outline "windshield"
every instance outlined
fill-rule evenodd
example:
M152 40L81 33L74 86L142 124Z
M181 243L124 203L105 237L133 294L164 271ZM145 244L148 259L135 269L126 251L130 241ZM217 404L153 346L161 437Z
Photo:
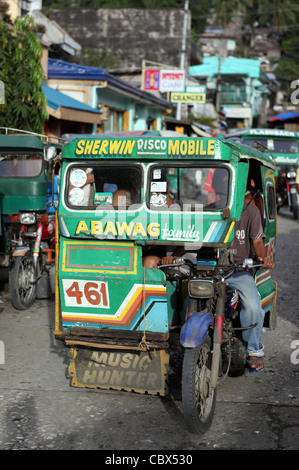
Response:
M202 207L205 210L218 209L222 208L227 204L228 194L228 184L229 176L228 172L225 168L205 167L191 166L193 167L174 167L156 166L151 169L149 181L149 191L148 206L153 210L167 209L168 210L201 210Z
M92 209L103 209L107 210L117 208L126 209L134 204L140 204L141 200L141 185L142 187L141 168L138 166L116 165L96 165L91 167L80 165L70 167L67 177L66 200L70 206L74 206Z
M67 173L66 198L68 205L83 209L114 210L124 209L128 210L137 208L144 202L150 210L156 211L163 210L175 211L192 210L218 210L226 206L228 201L229 173L226 168L194 165L186 167L179 166L151 165L147 173L147 182L143 193L143 169L138 165L126 165L122 163L117 165L105 165L101 164L90 167L82 165L72 165Z
M0 156L0 178L17 178L36 177L41 173L43 161L43 156L38 154L32 153L33 154L28 153L24 154L18 153L11 153L7 154L1 153Z
M272 152L279 153L299 153L299 142L295 140L285 139L263 138L246 138L241 142L254 147L254 142L261 144Z

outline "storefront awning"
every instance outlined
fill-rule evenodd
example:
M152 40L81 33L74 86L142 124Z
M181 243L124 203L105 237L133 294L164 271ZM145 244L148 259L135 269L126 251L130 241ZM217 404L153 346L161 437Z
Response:
M285 121L298 120L299 118L299 113L297 112L286 112L268 118L267 121L270 122L281 121Z
M45 85L42 85L42 89L44 93L47 100L47 110L49 114L57 119L87 123L101 124L101 112L98 110L79 101L74 99L59 91Z

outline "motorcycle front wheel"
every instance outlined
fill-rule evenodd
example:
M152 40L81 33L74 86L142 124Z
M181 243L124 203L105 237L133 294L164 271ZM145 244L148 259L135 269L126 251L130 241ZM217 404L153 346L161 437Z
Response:
M211 344L210 338L207 334L200 346L193 348L187 348L184 352L184 356L182 374L182 402L184 418L189 431L193 433L204 433L210 428L214 414L216 402L216 390L211 389L210 382L212 357L210 344Z
M21 310L25 310L31 307L35 301L36 295L36 283L33 282L34 277L34 273L33 260L30 252L28 251L24 256L14 257L12 265L9 270L9 286L10 296L12 304L16 309Z

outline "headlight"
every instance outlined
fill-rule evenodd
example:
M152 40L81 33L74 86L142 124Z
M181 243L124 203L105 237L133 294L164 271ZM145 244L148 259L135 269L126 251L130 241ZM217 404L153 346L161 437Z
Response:
M194 280L190 280L188 284L188 290L190 297L201 298L210 298L214 296L215 288L215 286L214 281L210 280L200 280L196 279Z
M295 178L296 176L296 172L292 171L291 172L287 172L287 178Z
M36 221L36 217L35 213L20 213L19 218L20 223L23 224L34 224Z

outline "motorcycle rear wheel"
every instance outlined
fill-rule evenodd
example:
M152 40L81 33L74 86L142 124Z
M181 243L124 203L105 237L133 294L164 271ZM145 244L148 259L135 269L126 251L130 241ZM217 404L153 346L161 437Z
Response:
M216 390L212 390L210 384L212 356L210 344L211 344L210 338L207 334L199 347L195 348L185 349L184 355L182 375L182 400L183 412L187 426L189 431L196 434L200 433L204 433L210 428L214 414L216 402Z
M36 295L36 283L33 283L34 273L33 260L30 252L27 252L24 256L14 257L12 266L9 270L9 288L11 301L13 306L18 310L25 310L31 307L35 301Z
M298 199L297 194L291 194L291 204L293 215L293 217L296 221L298 218L299 207L298 204Z

